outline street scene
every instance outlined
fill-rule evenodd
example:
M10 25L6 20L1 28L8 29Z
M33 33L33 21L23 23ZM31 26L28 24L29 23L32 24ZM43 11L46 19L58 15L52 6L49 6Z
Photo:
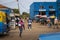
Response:
M0 40L60 40L60 0L5 0L7 1L3 0L0 0Z
M39 35L43 33L43 34L46 33L56 32L60 32L60 28L58 29L49 28L46 26L41 25L38 23L32 23L32 29L30 31L27 27L27 22L25 25L26 29L24 30L22 34L22 38L19 37L19 29L18 28L14 30L12 30L8 33L10 34L6 36L2 36L2 38L0 35L0 40L37 40Z

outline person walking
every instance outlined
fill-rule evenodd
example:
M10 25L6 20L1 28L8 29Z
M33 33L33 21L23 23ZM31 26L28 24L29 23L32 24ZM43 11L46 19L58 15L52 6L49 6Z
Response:
M56 17L54 20L54 29L57 28L58 28L58 19Z
M20 33L19 36L22 37L23 28L24 30L25 28L23 25L24 23L21 19L18 24Z
M28 29L31 29L32 27L32 21L29 17L28 24Z
M50 29L51 26L51 22L49 17L47 20L47 24Z
M18 26L19 18L17 18L19 17L15 18L16 22L16 26Z
M54 16L54 13L51 17L50 15L50 19L53 26L54 24L55 14Z
M21 20L23 21L22 26L24 27L24 31L25 29L24 21L25 23L24 19Z

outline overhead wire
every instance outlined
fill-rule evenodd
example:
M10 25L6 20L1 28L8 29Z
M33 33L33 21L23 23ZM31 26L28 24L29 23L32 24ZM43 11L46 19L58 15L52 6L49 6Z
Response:
M22 7L22 8L26 9L25 6L22 5L22 3L20 3L19 6L21 5ZM6 4L14 2L15 1L10 1L12 2L1 3L2 4ZM17 4L18 6L18 3ZM27 10L28 10L28 9L27 8Z
M21 8L25 10L30 10L28 9L21 3L18 5L21 6L20 10ZM15 1L10 1L12 2L1 3L2 5L5 4L6 6L6 4L14 2ZM19 2L17 1L16 0L17 4L17 6Z

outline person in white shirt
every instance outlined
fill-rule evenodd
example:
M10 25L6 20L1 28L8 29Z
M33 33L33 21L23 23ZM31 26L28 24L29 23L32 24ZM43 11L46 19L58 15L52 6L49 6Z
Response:
M58 19L56 17L54 20L54 29L57 28L58 28Z
M30 18L28 21L28 29L31 29L32 27L32 20Z

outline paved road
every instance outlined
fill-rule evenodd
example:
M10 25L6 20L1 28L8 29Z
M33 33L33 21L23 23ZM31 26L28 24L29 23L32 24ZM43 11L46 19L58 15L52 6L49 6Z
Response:
M15 30L11 30L9 34L10 35L4 36L0 36L0 40L37 40L38 36L43 33L44 34L45 33L58 32L60 31L60 29L57 29L49 28L46 26L41 25L37 23L32 23L32 29L30 30L27 29L27 23L25 21L25 24L26 30L23 31L22 38L19 37L19 29L18 28Z

